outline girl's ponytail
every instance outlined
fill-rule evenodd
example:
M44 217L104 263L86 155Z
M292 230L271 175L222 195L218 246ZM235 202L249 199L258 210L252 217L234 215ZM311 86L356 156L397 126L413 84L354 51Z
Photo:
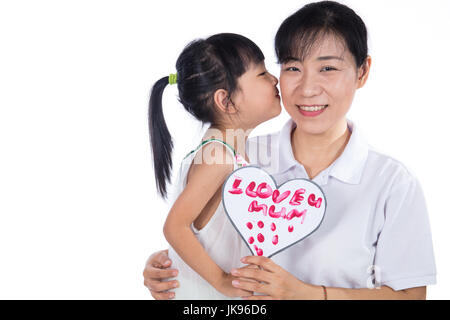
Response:
M162 108L162 100L163 92L169 81L169 77L166 76L157 81L154 85L150 96L148 117L150 137L151 143L157 188L159 193L162 197L166 198L167 194L167 180L170 184L170 177L172 166L172 156L173 142L165 121Z
M204 124L209 123L215 126L220 126L221 115L214 106L214 93L219 89L226 89L230 97L238 89L238 78L248 70L252 64L258 64L264 60L264 55L255 43L239 34L223 33L214 35L206 39L198 39L191 42L185 47L176 62L176 74L172 74L161 79L154 84L150 98L148 116L155 175L158 192L165 198L167 194L167 184L170 180L172 165L172 158L173 142L164 119L162 107L162 95L167 84L177 84L179 102L184 106L185 110Z

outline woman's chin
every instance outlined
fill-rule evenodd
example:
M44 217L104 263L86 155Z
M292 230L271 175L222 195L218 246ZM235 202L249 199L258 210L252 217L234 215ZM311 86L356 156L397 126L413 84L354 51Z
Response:
M296 124L300 131L306 134L311 135L320 135L326 133L330 128L325 121L311 121L308 119L304 119L300 118L294 119L293 117L293 120Z

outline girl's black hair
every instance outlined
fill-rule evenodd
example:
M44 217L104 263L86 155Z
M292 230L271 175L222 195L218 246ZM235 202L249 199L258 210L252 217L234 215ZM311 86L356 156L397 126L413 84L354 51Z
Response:
M238 88L238 78L246 72L251 64L260 64L264 59L264 55L257 45L247 38L237 34L224 33L214 35L206 39L194 40L186 46L176 61L177 83L179 94L179 100L187 111L204 124L209 123L216 126L220 120L214 108L214 94L219 88L228 91L228 99ZM148 115L150 136L157 188L161 196L166 197L167 193L167 182L170 182L170 177L172 166L172 156L173 142L165 121L162 108L162 97L164 89L168 83L169 77L166 76L157 81L154 85L151 92Z
M280 26L275 39L275 49L279 64L287 61L291 58L298 58L301 62L308 55L313 45L322 37L329 34L334 35L343 40L347 48L355 58L357 69L365 62L368 53L367 40L367 32L366 27L362 19L350 8L342 4L332 1L320 1L322 2L311 3L306 5L286 19Z

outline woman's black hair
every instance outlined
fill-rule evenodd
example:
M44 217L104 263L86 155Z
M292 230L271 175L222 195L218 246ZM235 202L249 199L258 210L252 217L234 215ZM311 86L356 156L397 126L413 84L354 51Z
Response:
M368 54L367 39L367 32L366 27L362 19L350 8L342 4L332 1L320 1L322 2L311 3L306 5L290 16L283 22L279 28L275 38L275 48L277 57L279 63L284 63L292 58L297 58L303 61L310 51L313 45L322 37L326 35L333 35L343 40L347 48L355 58L357 68L362 66Z
M194 40L186 46L176 61L177 83L179 94L179 100L187 111L204 124L209 123L216 126L220 121L214 106L214 93L219 89L227 90L229 100L232 94L238 89L238 78L246 72L251 64L260 64L264 59L264 55L257 45L247 38L237 34L224 33L214 35L206 39ZM172 156L173 142L165 121L162 108L162 97L164 89L170 78L166 76L157 81L154 85L151 92L148 115L150 136L157 189L161 196L166 197L167 193L167 182L170 182L170 177L172 166Z

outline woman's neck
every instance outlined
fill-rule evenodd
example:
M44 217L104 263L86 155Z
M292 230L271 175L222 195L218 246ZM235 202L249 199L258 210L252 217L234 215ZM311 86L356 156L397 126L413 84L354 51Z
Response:
M248 162L248 158L246 155L246 144L248 137L253 129L229 128L225 128L210 126L203 136L203 140L211 139L216 138L214 139L219 139L225 142L233 148L236 152L236 153L241 155L245 157Z
M310 134L298 128L294 129L291 134L291 142L294 158L304 166L311 180L312 179L334 162L342 153L350 138L351 134L348 128L346 119L344 119L322 134Z

